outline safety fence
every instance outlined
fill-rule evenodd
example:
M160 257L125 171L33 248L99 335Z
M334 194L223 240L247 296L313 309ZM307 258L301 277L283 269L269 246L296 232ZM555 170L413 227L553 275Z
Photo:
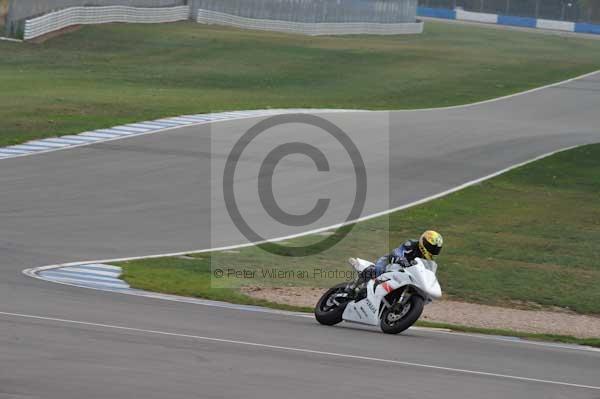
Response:
M154 8L142 8L123 6L109 6L105 7L73 7L49 13L40 17L30 19L25 22L24 39L29 40L66 27L74 25L87 24L97 24L117 22L140 23L162 23L186 20L189 18L189 7L185 6Z
M417 12L417 16L436 18L459 20L512 26L544 29L562 31L582 33L600 34L600 24L594 24L582 22L561 21L527 17L504 15L467 11L459 8L455 9L451 9L424 7L418 7Z
M25 22L24 39L29 40L73 25L118 22L141 23L161 23L188 20L190 13L189 6L164 7L160 8L143 8L124 6L108 6L106 7L73 7L49 13L37 18L30 19ZM413 22L391 23L359 22L320 22L314 23L267 19L251 18L209 10L199 9L195 20L200 23L225 25L248 29L265 30L312 35L373 34L384 35L415 34L423 32L423 23L419 21ZM572 32L600 34L600 24L594 24L579 22L562 21L467 11L459 8L453 9L418 7L417 15L427 17L449 19L534 28Z
M416 16L417 0L191 0L192 10L206 10L253 19L261 19L281 21L289 21L305 23L346 23L350 22L387 23L415 22Z
M394 35L403 34L417 34L423 32L423 24L421 21L413 22L391 23L355 22L323 22L313 23L266 19L248 18L235 15L208 10L199 9L197 13L197 22L207 24L215 24L231 26L246 29L264 30L311 35L337 35L360 34Z
M187 4L186 0L10 0L9 13L9 18L14 21L40 16L49 12L74 7L94 7L117 6L123 6L145 8L156 8L182 6Z
M26 20L44 15L48 13L74 7L92 7L121 6L145 8L155 8L182 6L187 4L187 0L8 0L9 5L7 14L5 31L9 36L22 37Z

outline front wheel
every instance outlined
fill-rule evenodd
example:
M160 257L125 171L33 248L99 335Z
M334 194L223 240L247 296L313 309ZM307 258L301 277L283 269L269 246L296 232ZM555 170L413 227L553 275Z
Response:
M317 321L322 324L327 325L334 325L342 321L342 316L346 306L348 298L347 297L336 297L340 294L344 293L347 283L341 283L331 288L326 292L325 292L316 305L314 313Z
M424 307L424 299L418 295L412 295L402 307L394 301L391 307L386 308L382 313L380 327L383 332L389 334L397 334L407 329L417 321L421 315Z

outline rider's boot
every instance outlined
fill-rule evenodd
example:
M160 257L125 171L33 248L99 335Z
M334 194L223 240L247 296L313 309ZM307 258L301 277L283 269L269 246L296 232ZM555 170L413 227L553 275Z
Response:
M354 282L347 285L346 290L348 292L354 297L361 297L362 291L366 291L366 283L371 279L376 277L376 271L375 266L369 266L359 273L357 278Z

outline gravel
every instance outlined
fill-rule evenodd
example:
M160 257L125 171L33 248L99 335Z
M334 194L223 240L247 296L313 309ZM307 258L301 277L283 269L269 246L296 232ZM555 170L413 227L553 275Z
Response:
M422 318L423 320L455 324L472 327L507 329L524 332L566 335L582 338L593 338L600 337L600 317L596 316L576 314L565 310L529 310L492 306L449 300L441 300L426 306ZM275 302L298 306L314 306L325 290L318 288L290 287L246 287L241 290L249 296Z

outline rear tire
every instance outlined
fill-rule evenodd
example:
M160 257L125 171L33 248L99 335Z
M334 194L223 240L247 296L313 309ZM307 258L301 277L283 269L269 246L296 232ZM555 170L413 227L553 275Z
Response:
M332 295L345 291L347 283L341 283L331 288L323 294L316 306L314 311L316 319L320 324L327 325L334 325L342 321L342 315L348 302L343 303L338 306L334 305L333 308L328 301Z
M399 320L392 320L399 315L394 310L393 312L394 306L385 309L382 313L380 325L382 331L387 334L397 334L407 329L417 321L423 312L424 304L424 299L418 295L412 295L404 306L411 306Z

